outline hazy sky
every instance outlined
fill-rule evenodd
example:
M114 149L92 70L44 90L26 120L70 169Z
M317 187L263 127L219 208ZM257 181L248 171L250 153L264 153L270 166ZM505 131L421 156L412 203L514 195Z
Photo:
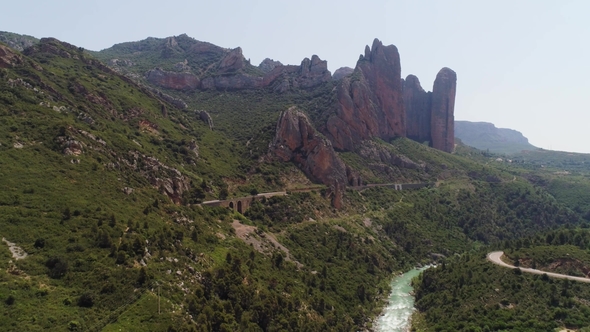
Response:
M394 44L399 48L402 64L402 76L417 74L425 90L431 90L433 81L439 69L446 66L456 71L458 76L455 118L461 120L493 122L496 126L520 130L534 145L549 149L582 152L590 152L590 68L590 1L543 0L445 1L387 1L383 0L347 1L307 1L244 1L212 0L208 1L56 0L17 0L2 4L1 30L41 37L50 36L90 50L100 50L121 42L141 40L147 37L165 37L185 33L194 38L228 48L241 46L245 57L257 64L267 57L289 64L299 64L303 58L316 54L327 61L331 72L342 66L354 67L365 46L378 37L384 44Z

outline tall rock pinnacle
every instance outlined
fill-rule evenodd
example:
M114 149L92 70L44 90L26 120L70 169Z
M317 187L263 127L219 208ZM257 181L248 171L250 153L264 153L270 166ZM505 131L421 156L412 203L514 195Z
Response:
M435 80L432 93L431 120L431 125L432 147L447 152L452 152L454 149L454 109L456 90L456 83L457 77L454 71L445 67L439 71Z
M323 132L332 142L335 149L352 151L360 141L376 137L387 140L400 136L406 136L406 130L404 104L402 93L401 67L398 49L393 45L385 46L376 38L371 48L367 46L357 63L354 73L350 76L343 78L337 89L337 108L335 114L329 118Z

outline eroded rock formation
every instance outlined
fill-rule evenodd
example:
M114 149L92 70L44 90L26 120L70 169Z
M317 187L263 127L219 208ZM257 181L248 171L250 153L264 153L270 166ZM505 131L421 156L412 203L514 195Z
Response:
M8 47L0 44L0 68L7 68L15 66L19 64L22 64L22 60L20 56L15 52Z
M456 73L452 70L445 67L439 71L435 80L432 93L432 100L431 125L432 147L447 152L452 152L454 149L454 109L456 90Z
M289 65L283 65L279 62L267 59L259 66L264 72L264 76L256 76L245 72L246 61L239 46L225 55L218 64L216 74L201 79L196 75L188 71L181 72L165 71L159 68L154 68L146 73L146 79L152 84L169 89L185 91L190 91L198 89L205 90L235 90L254 89L270 87L275 91L284 92L294 89L309 89L331 80L331 74L327 67L327 62L320 59L317 55L313 55L311 59L305 58L299 66Z
M364 56L361 55L354 72L351 76L343 78L337 89L337 104L335 114L329 118L323 131L332 142L335 149L352 151L363 140L378 137L387 141L395 137L406 136L405 114L402 91L401 68L398 50L394 45L385 46L376 38L371 48L366 47Z
M219 73L235 72L243 68L245 64L245 60L242 53L242 50L239 46L231 51L223 58L219 64Z
M431 142L431 93L426 91L421 87L419 79L413 75L409 75L403 82L404 94L403 92L406 114L406 133L407 137L418 142Z
M279 61L275 61L269 58L265 58L260 64L258 67L259 69L265 73L267 73L271 71L275 68L284 65Z
M181 73L175 72L165 71L159 68L155 68L155 69L148 71L146 75L146 79L151 83L165 88L177 90L194 90L201 87L201 82L198 77L190 73L183 72Z
M332 196L333 207L341 208L342 194L349 180L359 182L358 177L345 165L332 148L331 142L320 135L315 129L305 114L295 107L291 107L286 111L282 112L277 123L275 138L269 146L270 153L281 160L287 162L293 162L312 180L329 186Z

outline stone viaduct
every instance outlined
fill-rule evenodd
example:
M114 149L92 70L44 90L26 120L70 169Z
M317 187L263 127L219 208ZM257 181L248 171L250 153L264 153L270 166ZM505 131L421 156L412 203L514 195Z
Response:
M237 197L225 200L219 200L205 201L199 205L203 206L219 207L218 206L229 208L243 214L255 200L262 200L262 198L269 198L275 196L283 196L288 195L286 191L278 192L262 193L257 195L242 197ZM402 184L389 183L385 184L371 184L356 186L351 186L347 188L359 191L375 187L385 187L392 188L395 190L399 190L418 189L426 187L432 187L436 186L436 183L412 183ZM307 188L303 188L290 190L292 192L297 192L317 190L321 188L315 187L311 187Z
M244 213L250 206L253 201L258 200L262 200L262 198L269 198L275 196L283 196L288 194L284 191L282 192L278 192L264 193L252 196L240 197L233 198L226 200L220 200L206 201L200 204L208 206L215 207L219 206L229 208L236 211L240 213Z

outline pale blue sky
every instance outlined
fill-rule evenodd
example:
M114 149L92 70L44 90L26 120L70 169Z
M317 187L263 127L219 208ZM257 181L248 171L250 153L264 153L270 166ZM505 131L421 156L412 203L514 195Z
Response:
M414 74L418 76L424 88L430 91L436 73L444 66L454 69L458 76L455 118L459 120L485 121L521 131L536 146L558 150L590 152L590 64L590 19L590 1L525 0L465 1L456 0L434 1L388 1L382 0L342 1L231 1L227 0L205 1L126 1L20 0L3 3L0 30L42 37L49 36L92 50L99 50L120 42L140 40L149 37L165 37L185 33L194 38L230 48L241 46L245 57L257 64L267 57L289 64L299 64L302 59L316 54L327 61L331 72L342 66L354 66L365 45L377 37L387 44L395 44L400 51L403 76Z

